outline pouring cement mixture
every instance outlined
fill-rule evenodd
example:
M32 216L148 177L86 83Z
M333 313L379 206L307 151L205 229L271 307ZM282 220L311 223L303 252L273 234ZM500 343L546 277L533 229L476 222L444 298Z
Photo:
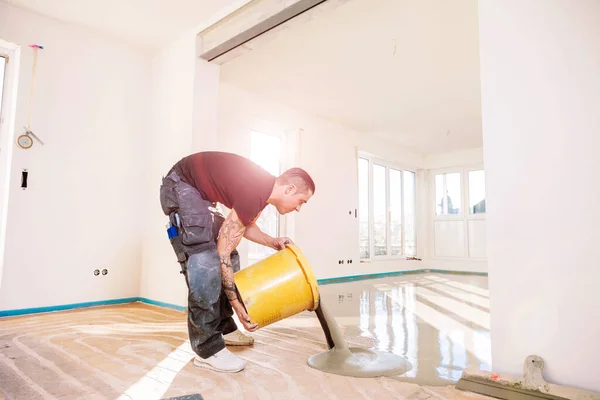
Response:
M349 348L335 320L324 305L322 300L315 311L326 337L329 349L328 351L308 357L308 365L316 369L333 374L357 377L371 378L375 377L399 375L404 373L411 369L411 364L401 357L391 353L360 348Z
M329 350L312 356L308 359L308 365L316 369L333 374L367 378L402 374L412 368L409 362L398 356L390 353L358 348L349 348L336 322L324 305L318 289L318 282L308 262L298 247L288 243L284 249L236 273L235 281L243 303L252 321L257 323L259 327L264 327L283 319L304 311L315 311L326 337Z

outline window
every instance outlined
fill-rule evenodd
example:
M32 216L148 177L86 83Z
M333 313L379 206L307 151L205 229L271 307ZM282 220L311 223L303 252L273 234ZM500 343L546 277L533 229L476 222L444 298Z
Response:
M398 257L403 255L412 256L416 255L416 214L415 210L416 200L416 176L414 171L407 171L397 167L390 163L364 156L360 156L358 160L359 218L359 242L361 259Z
M403 171L403 191L404 213L405 217L404 220L405 225L404 230L404 236L405 254L408 256L416 256L416 176L415 172L409 171Z
M255 131L251 131L251 160L264 168L270 173L277 176L281 173L281 153L282 143L279 137L262 133ZM280 216L275 207L271 205L267 205L256 223L263 232L273 237L279 237L280 229ZM250 265L275 253L274 249L249 241L248 258Z
M359 210L361 210L359 215L360 259L366 259L370 258L370 245L369 206L369 161L360 157L358 165L359 177Z
M390 205L390 248L392 256L402 254L402 171L394 169L389 169Z
M444 173L435 175L436 212L436 215L461 214L461 174L457 172L455 173Z
M486 258L486 213L485 176L483 165L467 165L463 166L430 171L430 181L432 186L430 202L431 224L429 228L432 238L430 251L433 259L467 259L480 260Z
M474 171L469 171L469 209L471 214L480 214L486 212L485 189L485 175L484 170L476 170Z
M387 210L386 199L387 195L386 190L386 170L385 166L375 165L373 167L373 201L374 205L373 210L374 219L373 238L374 256L387 255Z

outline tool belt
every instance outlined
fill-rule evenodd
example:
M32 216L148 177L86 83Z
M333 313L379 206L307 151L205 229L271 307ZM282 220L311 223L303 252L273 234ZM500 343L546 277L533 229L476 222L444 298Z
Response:
M176 171L171 171L163 180L160 191L160 198L162 210L169 219L167 226L167 234L183 271L189 255L201 252L215 247L219 231L225 219L218 209L216 203L204 199L197 189L182 181Z

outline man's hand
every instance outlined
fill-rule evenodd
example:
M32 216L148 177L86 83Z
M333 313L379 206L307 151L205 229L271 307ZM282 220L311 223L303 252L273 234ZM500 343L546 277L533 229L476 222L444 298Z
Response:
M251 323L250 318L247 313L242 303L238 300L234 300L230 302L230 303L244 327L247 331L251 332L255 331L258 327L258 323Z
M294 244L292 240L290 238L286 237L282 237L278 238L274 238L272 242L272 247L276 250L283 250L286 246L288 244Z

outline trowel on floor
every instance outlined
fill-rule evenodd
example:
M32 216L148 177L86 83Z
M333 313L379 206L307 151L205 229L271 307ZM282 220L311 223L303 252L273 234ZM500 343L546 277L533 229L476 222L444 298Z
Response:
M524 376L520 378L483 371L466 369L456 385L457 389L476 393L501 399L512 400L538 400L542 399L559 400L600 400L600 393L548 383L543 379L542 372L545 363L541 357L533 355L527 357L524 363L523 372Z

